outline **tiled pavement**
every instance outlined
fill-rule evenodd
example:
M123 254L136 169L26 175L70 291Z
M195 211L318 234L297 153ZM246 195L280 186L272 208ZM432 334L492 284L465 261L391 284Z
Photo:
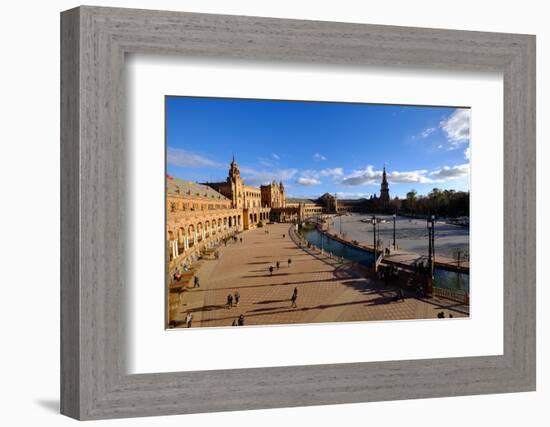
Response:
M447 318L450 312L455 317L465 317L467 313L450 301L433 299L428 301L419 300L413 295L406 295L405 302L391 302L396 290L385 289L381 283L361 276L345 266L337 266L324 261L325 255L312 255L297 246L288 236L289 224L273 224L265 227L242 233L243 243L231 243L221 248L219 260L204 261L199 272L201 287L186 291L182 296L181 319L189 311L193 313L193 327L231 326L233 322L240 314L244 314L246 325L378 320L436 318L438 312L444 311ZM227 295L238 290L241 296L239 306L226 307ZM298 291L297 308L292 308L290 299L295 287ZM274 266L273 276L269 272L269 266ZM276 261L280 261L280 269L275 268ZM293 261L289 267L287 262L289 258Z

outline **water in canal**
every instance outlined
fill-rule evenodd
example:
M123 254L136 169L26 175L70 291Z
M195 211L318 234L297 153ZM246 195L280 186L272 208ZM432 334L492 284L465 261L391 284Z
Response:
M340 256L346 259L372 268L374 258L373 253L355 248L332 239L322 234L316 229L306 229L302 228L300 232L307 241L318 248L322 248L326 251L331 253L336 256ZM469 292L469 274L460 273L436 267L435 272L435 282L437 287L448 289L458 292Z

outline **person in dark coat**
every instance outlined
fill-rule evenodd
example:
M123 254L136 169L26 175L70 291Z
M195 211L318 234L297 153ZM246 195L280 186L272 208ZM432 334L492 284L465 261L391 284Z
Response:
M297 299L298 291L296 287L295 286L293 293L291 297L291 301L292 301L291 307L296 308L297 306Z

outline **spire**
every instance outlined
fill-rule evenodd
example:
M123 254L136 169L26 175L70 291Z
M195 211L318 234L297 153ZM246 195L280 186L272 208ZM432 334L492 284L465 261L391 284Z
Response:
M233 153L233 156L232 161L230 165L229 172L228 180L232 179L233 178L238 177L240 176L240 172L236 162L235 160L235 156Z
M380 191L380 197L384 202L385 203L389 203L389 186L387 180L386 168L386 164L384 163L383 171L382 180Z

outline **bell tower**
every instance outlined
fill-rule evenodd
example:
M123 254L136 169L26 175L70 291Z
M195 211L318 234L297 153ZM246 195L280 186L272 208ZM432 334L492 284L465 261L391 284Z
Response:
M243 188L243 184L242 179L240 175L240 171L237 164L235 160L234 154L232 161L230 165L228 177L227 182L231 184L231 194L232 204L234 208L242 208L243 206L242 200Z
M280 203L279 207L283 208L287 205L286 204L285 188L282 181L283 180L281 180L279 185L280 199Z
M389 205L390 200L389 191L389 186L387 181L386 170L386 166L384 165L382 177L382 180L380 192L380 201L383 207L388 207Z

